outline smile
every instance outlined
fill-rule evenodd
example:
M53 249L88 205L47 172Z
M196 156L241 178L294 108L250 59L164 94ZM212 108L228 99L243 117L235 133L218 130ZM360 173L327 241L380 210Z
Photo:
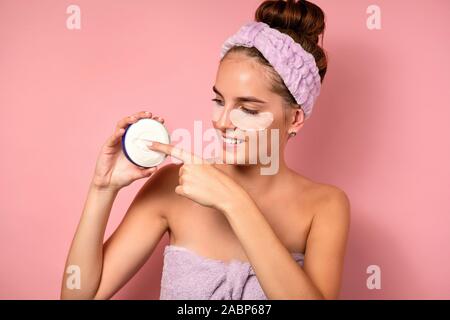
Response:
M221 138L226 144L231 145L237 145L243 143L245 140L233 138L225 137L221 135L220 136Z

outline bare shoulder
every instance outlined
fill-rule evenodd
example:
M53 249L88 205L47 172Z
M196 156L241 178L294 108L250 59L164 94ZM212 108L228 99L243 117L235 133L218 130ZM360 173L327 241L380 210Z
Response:
M321 183L318 183L316 197L314 215L314 219L327 222L328 223L347 225L350 219L350 200L346 193L340 188L334 185Z
M176 186L178 185L179 171L181 164L170 163L158 169L145 183L139 191L139 197L142 197L148 205L153 208L158 207L160 210L161 214L165 215L168 209L173 202L177 195L174 191Z
M309 205L313 213L313 218L322 217L326 217L327 220L334 219L345 221L349 220L350 216L350 200L346 193L340 188L334 185L325 183L318 182L300 175L296 173L296 179L298 183L298 187L307 195Z

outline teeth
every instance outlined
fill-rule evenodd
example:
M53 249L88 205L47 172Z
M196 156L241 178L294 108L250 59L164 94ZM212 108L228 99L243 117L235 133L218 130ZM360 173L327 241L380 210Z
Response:
M230 144L239 144L243 142L244 142L244 140L232 138L222 137L225 142L225 143Z

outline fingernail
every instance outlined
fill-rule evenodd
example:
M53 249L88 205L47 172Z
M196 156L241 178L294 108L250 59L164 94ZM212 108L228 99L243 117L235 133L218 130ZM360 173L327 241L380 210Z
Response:
M149 141L147 144L148 147L151 147L153 144L153 142Z

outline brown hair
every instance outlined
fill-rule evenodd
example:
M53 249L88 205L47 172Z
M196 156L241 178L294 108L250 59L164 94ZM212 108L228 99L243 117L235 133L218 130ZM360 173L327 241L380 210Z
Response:
M322 83L325 76L327 68L327 57L322 47L318 45L320 35L322 34L322 46L325 27L325 15L321 8L311 2L304 0L265 0L257 9L255 13L255 21L266 23L271 27L290 36L306 50L314 56ZM269 77L272 81L271 90L276 93L282 96L287 105L297 104L294 98L277 72L257 49L253 47L235 46L229 50L223 59L231 52L241 52L250 57L255 58L258 62L267 67Z

